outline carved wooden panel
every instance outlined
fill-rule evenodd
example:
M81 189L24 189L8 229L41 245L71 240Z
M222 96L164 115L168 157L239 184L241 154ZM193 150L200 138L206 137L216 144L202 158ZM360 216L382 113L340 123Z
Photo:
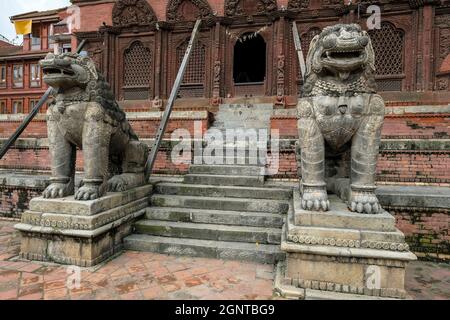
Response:
M321 33L321 29L317 27L312 27L306 32L301 34L301 41L303 53L306 59L306 57L309 51L310 45L312 41L315 36L320 34Z
M206 0L172 0L168 3L167 12L167 20L171 22L189 21L193 21L199 18L206 19L212 18L213 14L211 8Z
M135 41L124 51L123 64L123 98L126 100L145 100L150 98L150 91L152 76L153 55L151 48L145 47L141 41Z
M310 4L310 0L290 0L288 4L288 9L291 10L295 10L297 11L302 9L306 9L308 8Z
M184 98L195 97L210 97L211 93L209 84L212 76L211 72L207 71L212 69L210 60L211 54L211 40L209 32L203 32L199 34L199 38L194 47L180 88L179 96ZM187 48L191 33L185 32L180 33L172 33L169 37L168 47L174 49L170 51L169 62L169 77L167 78L168 92L169 94L177 74Z
M435 48L437 59L435 67L435 71L438 76L435 80L435 89L441 91L446 91L450 90L450 75L448 71L448 62L450 59L450 15L441 15L436 17L435 24L437 28L437 35L435 39L436 43L436 47Z
M402 91L402 80L398 78L404 74L405 37L404 32L388 22L383 22L380 29L369 30L369 34L371 38L375 53L376 61L376 75L384 78L377 81L380 91Z
M309 51L310 45L315 36L320 34L321 32L321 28L317 27L311 27L307 32L303 33L301 33L301 42L304 59L306 60ZM298 92L301 92L301 88L303 85L302 77L300 68L297 62L298 67L297 70L297 79L299 79L298 84Z
M153 10L149 4L146 0L118 0L114 6L113 11L113 25L115 26L126 27L138 25L140 26L149 25L157 21L156 15Z
M277 5L276 0L227 0L225 3L225 11L226 15L231 17L234 16L248 16L255 15L268 14L272 12L277 10Z
M200 43L196 43L194 47L183 79L182 84L203 84L205 79L205 69L206 49L204 45ZM177 68L180 67L189 43L188 38L186 41L178 46L176 50L177 60Z

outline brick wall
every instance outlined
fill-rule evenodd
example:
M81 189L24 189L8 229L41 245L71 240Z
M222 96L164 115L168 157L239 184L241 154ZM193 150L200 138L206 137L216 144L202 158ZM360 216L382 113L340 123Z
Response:
M0 186L0 216L10 218L20 218L22 213L28 209L29 203L31 199L35 197L40 196L43 190L39 188L35 188L19 187L16 186L12 187L6 187Z
M379 158L377 173L377 177L378 181L389 182L410 182L421 183L444 184L450 183L450 149L445 152L437 151L418 152L410 151L405 152L399 151L386 152L382 151Z
M400 116L390 115L386 115L382 133L383 138L392 138L397 139L401 138L412 139L446 139L450 138L450 114L431 115L404 115ZM274 129L279 130L281 137L298 137L297 123L297 119L293 117L273 117L271 123L271 128Z
M450 217L449 212L441 211L420 210L387 208L396 217L397 227L405 234L406 240L410 246L411 250L421 259L426 260L441 260L450 261L450 237L449 233Z

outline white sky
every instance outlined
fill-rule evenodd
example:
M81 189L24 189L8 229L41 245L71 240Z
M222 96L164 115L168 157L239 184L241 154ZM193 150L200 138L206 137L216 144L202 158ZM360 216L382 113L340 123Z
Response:
M59 8L63 7L70 6L70 0L0 0L0 34L4 36L10 40L13 40L16 36L14 27L11 23L9 17L18 14L33 11L40 11ZM23 41L18 39L19 44Z

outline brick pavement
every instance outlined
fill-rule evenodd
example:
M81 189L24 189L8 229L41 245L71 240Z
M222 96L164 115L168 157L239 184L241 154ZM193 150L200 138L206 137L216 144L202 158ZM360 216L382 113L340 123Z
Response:
M242 262L200 258L180 257L128 251L114 259L94 268L83 268L81 272L81 282L78 288L68 289L72 277L67 271L67 267L46 263L39 263L17 260L20 244L20 236L13 228L14 222L0 221L0 300L9 299L29 300L44 299L52 300L85 299L127 300L134 299L198 299L237 300L272 299L273 266ZM408 269L407 284L408 291L415 299L450 299L450 265L416 262Z

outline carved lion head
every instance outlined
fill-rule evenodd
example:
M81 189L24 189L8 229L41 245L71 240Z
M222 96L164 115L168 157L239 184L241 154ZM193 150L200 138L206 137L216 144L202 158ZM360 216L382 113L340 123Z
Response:
M76 87L84 89L91 83L97 81L99 77L95 64L91 58L73 53L67 53L59 54L49 53L44 59L40 61L44 76L43 79L47 84L57 90L60 89L67 90Z
M366 31L363 31L359 25L355 24L338 24L324 29L321 34L316 36L311 43L307 58L307 77L313 73L329 75L336 77L343 81L347 80L352 73L369 68L372 73L375 69L374 61L374 52L370 38Z

